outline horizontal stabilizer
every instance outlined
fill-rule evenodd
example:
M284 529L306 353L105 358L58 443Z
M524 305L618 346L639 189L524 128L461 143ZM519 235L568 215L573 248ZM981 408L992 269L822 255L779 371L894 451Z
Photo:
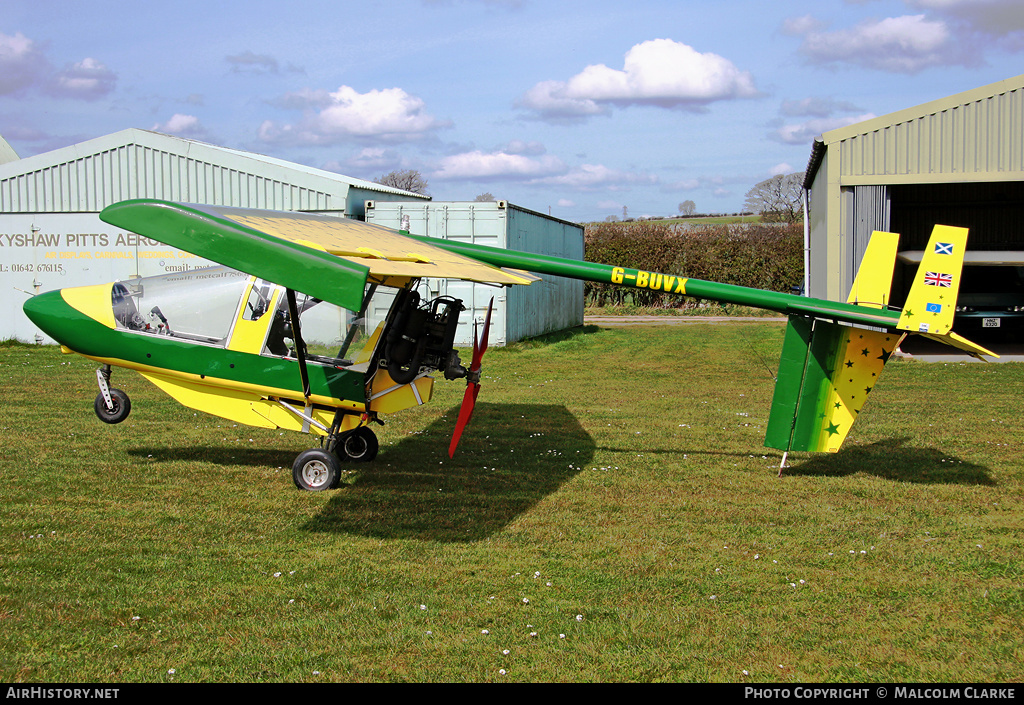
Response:
M786 451L838 451L877 381L885 364L902 339L902 334L850 327L826 321L791 316L788 323L765 441L766 446Z
M982 356L989 356L995 358L1000 357L997 354L951 331L951 332L941 335L929 334L920 334L924 337L946 344L964 351L979 359L983 359Z

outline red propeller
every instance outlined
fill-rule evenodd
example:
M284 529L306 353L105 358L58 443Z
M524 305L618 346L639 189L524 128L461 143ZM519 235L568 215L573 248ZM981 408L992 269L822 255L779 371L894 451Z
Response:
M467 378L467 386L449 449L449 458L453 457L463 431L471 418L480 387L480 381L481 360L487 348L490 323L493 300L493 296L490 301L484 323L482 335L478 338L476 330L474 330L474 343L472 359Z

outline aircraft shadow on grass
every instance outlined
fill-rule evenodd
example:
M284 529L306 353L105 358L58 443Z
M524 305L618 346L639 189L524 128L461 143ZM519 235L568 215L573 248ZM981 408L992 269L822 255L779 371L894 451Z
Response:
M884 439L867 445L847 445L840 453L814 456L786 468L783 473L789 475L842 477L859 472L865 472L884 479L920 484L944 484L992 486L996 484L991 476L989 468L962 459L937 449L908 446L909 437Z
M995 485L988 468L959 458L936 449L907 446L908 437L882 440L868 445L847 445L837 453L818 454L805 458L791 456L782 475L818 477L840 477L863 472L894 481L924 484ZM706 457L751 458L751 452L714 451L671 448L644 448L644 454L686 455L692 458ZM601 446L599 450L615 453L634 453L635 449ZM782 455L774 450L766 450L759 453L777 462Z
M593 458L596 443L564 405L477 403L469 428L462 439L454 459L448 458L448 443L458 412L457 406L428 427L382 449L376 460L370 464L346 463L342 467L352 474L342 480L348 484L302 527L309 531L344 533L381 538L407 538L447 542L471 542L489 537L560 487Z
M148 459L159 462L186 461L190 460L206 462L220 466L261 466L289 468L295 456L294 451L271 449L260 447L218 446L177 446L173 447L148 447L129 449L128 454L137 458Z

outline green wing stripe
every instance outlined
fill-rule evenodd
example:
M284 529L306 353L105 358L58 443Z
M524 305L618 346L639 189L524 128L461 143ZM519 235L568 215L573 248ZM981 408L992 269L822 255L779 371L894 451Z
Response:
M357 312L360 308L369 268L342 259L328 253L283 240L224 218L199 206L187 206L161 201L142 199L122 202L107 207L99 214L102 220L113 225L317 298Z

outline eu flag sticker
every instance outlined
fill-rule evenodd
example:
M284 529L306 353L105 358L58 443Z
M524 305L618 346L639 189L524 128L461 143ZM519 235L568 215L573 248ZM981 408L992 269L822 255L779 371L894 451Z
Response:
M952 255L953 253L954 243L947 243L937 242L935 245L935 253L943 255Z
M942 305L935 303L927 303L926 308L927 312L937 313L941 312Z

